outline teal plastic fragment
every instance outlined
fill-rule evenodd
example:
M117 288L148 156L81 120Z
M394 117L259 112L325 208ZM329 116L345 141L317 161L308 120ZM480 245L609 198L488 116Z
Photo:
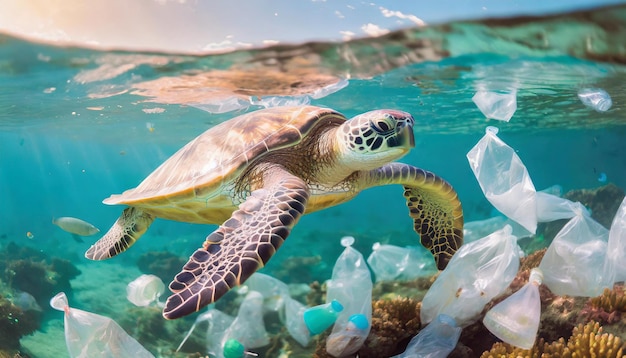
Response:
M329 303L324 304L308 308L303 312L303 317L305 324L311 335L315 335L321 333L335 323L339 313L343 310L343 305L335 299Z
M235 339L230 339L225 342L224 346L223 351L224 358L240 358L244 357L245 352L245 348L240 342Z

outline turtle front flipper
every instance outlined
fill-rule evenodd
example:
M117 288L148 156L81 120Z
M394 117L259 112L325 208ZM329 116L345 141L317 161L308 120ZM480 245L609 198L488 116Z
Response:
M410 216L414 222L414 229L420 236L421 244L432 252L439 270L443 270L453 255L463 243L463 213L461 203L456 192L447 181L433 173L413 166L401 163L391 163L369 172L364 178L367 186L390 184L401 184L404 188L404 196L406 200Z
M154 220L155 217L136 207L129 207L124 210L122 214L108 232L86 251L85 257L92 260L102 260L110 258L126 250L138 240L145 232Z
M301 179L292 175L280 168L272 168L271 172L264 177L264 188L252 192L227 221L207 237L202 247L194 252L179 274L174 279L168 286L173 293L167 300L162 314L167 319L175 319L197 311L217 300L233 287L241 284L268 261L284 241L297 221L304 212L309 195L308 187Z

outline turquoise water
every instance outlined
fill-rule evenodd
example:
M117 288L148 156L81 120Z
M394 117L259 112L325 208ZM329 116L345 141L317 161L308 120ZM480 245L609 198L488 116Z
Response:
M310 104L334 108L349 117L376 108L398 108L414 115L416 148L401 161L435 172L449 181L460 195L466 222L492 217L493 209L481 191L464 156L483 135L487 125L498 126L500 137L518 152L538 189L560 184L565 191L597 188L609 183L626 189L626 94L626 6L574 14L564 14L541 18L460 22L395 32L378 38L341 43L314 43L208 56L99 51L76 48L60 48L0 35L0 218L0 245L5 248L11 243L30 248L47 256L68 260L83 272L71 280L70 306L108 316L128 325L136 311L125 298L125 285L141 273L136 261L148 251L166 251L186 259L215 227L157 220L136 246L108 262L90 262L82 254L98 236L86 237L82 244L52 224L53 217L70 216L81 218L106 231L123 209L102 204L104 198L133 187L185 143L212 126L237 115L277 103ZM411 246L419 241L411 226L400 187L371 188L348 203L303 217L285 244L262 271L291 284L328 280L333 264L342 249L338 242L345 234L357 237L355 247L367 256L374 241ZM47 308L48 296L38 300L44 311L41 330L23 339L22 353L34 356L63 356L62 315ZM476 90L517 91L517 110L510 122L487 120L471 100ZM135 336L156 355L171 356L194 317L178 325L173 336ZM612 96L611 110L601 113L584 106L576 96L579 88L600 87ZM284 269L293 256L311 259L292 270ZM43 353L41 346L57 347L60 355ZM12 291L5 275L3 290ZM2 256L10 260L11 250Z

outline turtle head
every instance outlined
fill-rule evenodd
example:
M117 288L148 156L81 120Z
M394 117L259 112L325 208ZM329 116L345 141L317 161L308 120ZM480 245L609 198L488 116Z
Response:
M408 113L395 110L376 110L361 114L342 124L337 133L339 146L343 155L341 159L344 164L357 170L364 170L373 169L398 159L408 153L414 146L414 137L413 130L414 118Z

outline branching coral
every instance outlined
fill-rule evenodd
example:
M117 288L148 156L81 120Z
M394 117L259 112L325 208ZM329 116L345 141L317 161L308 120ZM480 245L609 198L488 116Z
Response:
M533 358L565 358L586 357L621 358L626 347L619 337L606 333L602 333L602 328L598 322L591 321L585 325L580 324L573 329L572 334L566 343L563 338L548 344L541 338L532 349L528 350L517 348L505 343L496 343L489 352L484 352L480 358L512 357Z
M605 288L603 294L599 296L590 299L582 310L582 314L592 319L597 320L611 324L619 321L623 312L626 312L626 296L623 285L615 285L612 290Z

